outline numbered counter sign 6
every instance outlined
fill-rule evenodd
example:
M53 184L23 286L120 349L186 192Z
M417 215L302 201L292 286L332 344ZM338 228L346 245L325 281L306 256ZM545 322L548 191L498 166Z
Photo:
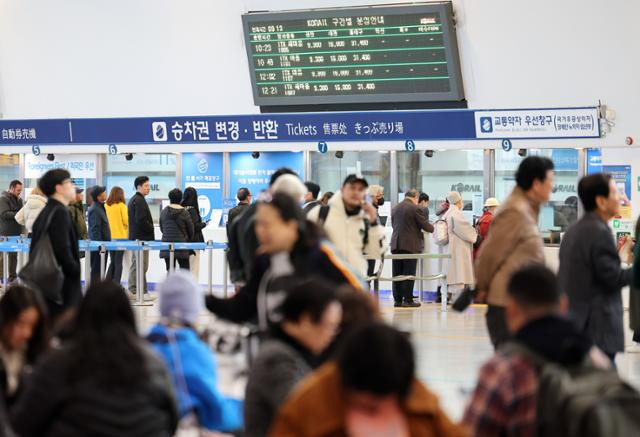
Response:
M111 144L110 146L109 144L109 154L112 155L117 155L118 151L117 146L115 144Z

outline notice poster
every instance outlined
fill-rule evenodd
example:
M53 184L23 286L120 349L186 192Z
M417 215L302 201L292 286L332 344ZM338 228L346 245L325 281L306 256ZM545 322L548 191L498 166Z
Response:
M254 200L258 198L261 192L268 188L271 175L280 168L285 167L289 168L294 171L304 180L304 156L302 152L260 152L258 159L254 159L251 152L239 152L230 154L230 189L229 193L234 196L239 188L243 187L248 188L252 195Z
M196 189L198 193L198 204L203 222L212 219L218 220L213 223L218 223L221 218L217 215L214 216L214 211L222 210L222 186L223 164L223 153L182 153L182 188L192 187Z
M619 193L621 205L620 210L620 218L625 219L632 219L631 200L631 165L607 165L602 167L602 171L610 175L614 181Z

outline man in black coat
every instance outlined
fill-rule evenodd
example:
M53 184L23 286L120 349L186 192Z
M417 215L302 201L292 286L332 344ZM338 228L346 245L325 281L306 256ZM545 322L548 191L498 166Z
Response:
M111 233L104 204L107 198L106 189L104 186L95 186L91 191L91 196L93 200L93 205L88 209L89 235L90 240L95 241L111 241ZM91 253L91 281L100 280L100 263L101 259L99 250ZM107 251L105 258L105 269L108 253Z
M23 189L23 184L18 180L14 180L10 182L9 189L0 194L0 235L5 236L20 236L24 228L15 219L16 215L23 206L23 201L20 197ZM16 279L17 257L17 253L8 253L9 273L9 283ZM3 266L1 256L0 259L0 277Z
M51 323L67 309L79 306L82 299L81 280L81 271L79 257L78 239L75 228L67 208L68 204L75 199L76 191L69 172L62 169L53 169L43 175L38 184L44 195L48 197L48 202L34 223L30 251L35 254L39 243L44 236L48 234L56 260L64 274L64 280L61 292L63 300L61 305L45 298ZM50 226L46 226L50 219Z
M251 205L252 196L248 188L243 187L237 190L237 198L239 202L235 207L230 209L228 215L227 225L227 229L229 229L231 225L235 220L238 217Z
M319 204L318 196L320 191L320 186L314 182L308 181L304 183L308 190L306 196L305 194L303 209L305 215Z
M434 227L428 221L424 212L418 205L419 194L417 190L411 189L405 193L405 199L393 209L391 213L393 229L391 240L391 254L415 254L422 253L424 249L424 239L421 231L434 232ZM420 303L413 301L414 280L393 282L394 307L419 307ZM413 259L406 260L392 260L392 272L393 276L416 274L417 260Z
M135 179L134 184L136 192L129 201L128 206L129 236L129 240L152 241L155 239L154 226L150 210L145 198L150 193L150 184L148 176L140 176ZM131 294L136 295L137 291L136 277L137 273L136 257L133 255L131 266L129 271L128 288ZM149 262L149 251L143 251L143 276L143 291L146 295L148 291L146 278Z
M623 311L621 289L632 282L632 269L623 270L615 243L607 222L619 213L620 200L616 185L609 175L598 173L581 178L578 187L578 193L586 213L581 219L568 229L562 241L560 252L559 278L561 289L568 294L570 314L577 323L579 329L583 332L603 351L613 360L617 352L624 351Z

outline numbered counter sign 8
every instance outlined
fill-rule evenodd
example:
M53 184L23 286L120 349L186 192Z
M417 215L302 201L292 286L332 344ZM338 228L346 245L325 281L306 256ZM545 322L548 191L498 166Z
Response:
M405 147L406 151L412 152L415 151L415 144L413 140L407 140L405 143Z

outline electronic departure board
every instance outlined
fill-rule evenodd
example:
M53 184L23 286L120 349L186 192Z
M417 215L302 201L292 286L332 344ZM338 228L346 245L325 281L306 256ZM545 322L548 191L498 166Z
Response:
M242 15L255 104L260 106L400 102L460 101L464 99L456 37L453 22L451 3L414 4L408 5L379 6L282 12L256 12Z

